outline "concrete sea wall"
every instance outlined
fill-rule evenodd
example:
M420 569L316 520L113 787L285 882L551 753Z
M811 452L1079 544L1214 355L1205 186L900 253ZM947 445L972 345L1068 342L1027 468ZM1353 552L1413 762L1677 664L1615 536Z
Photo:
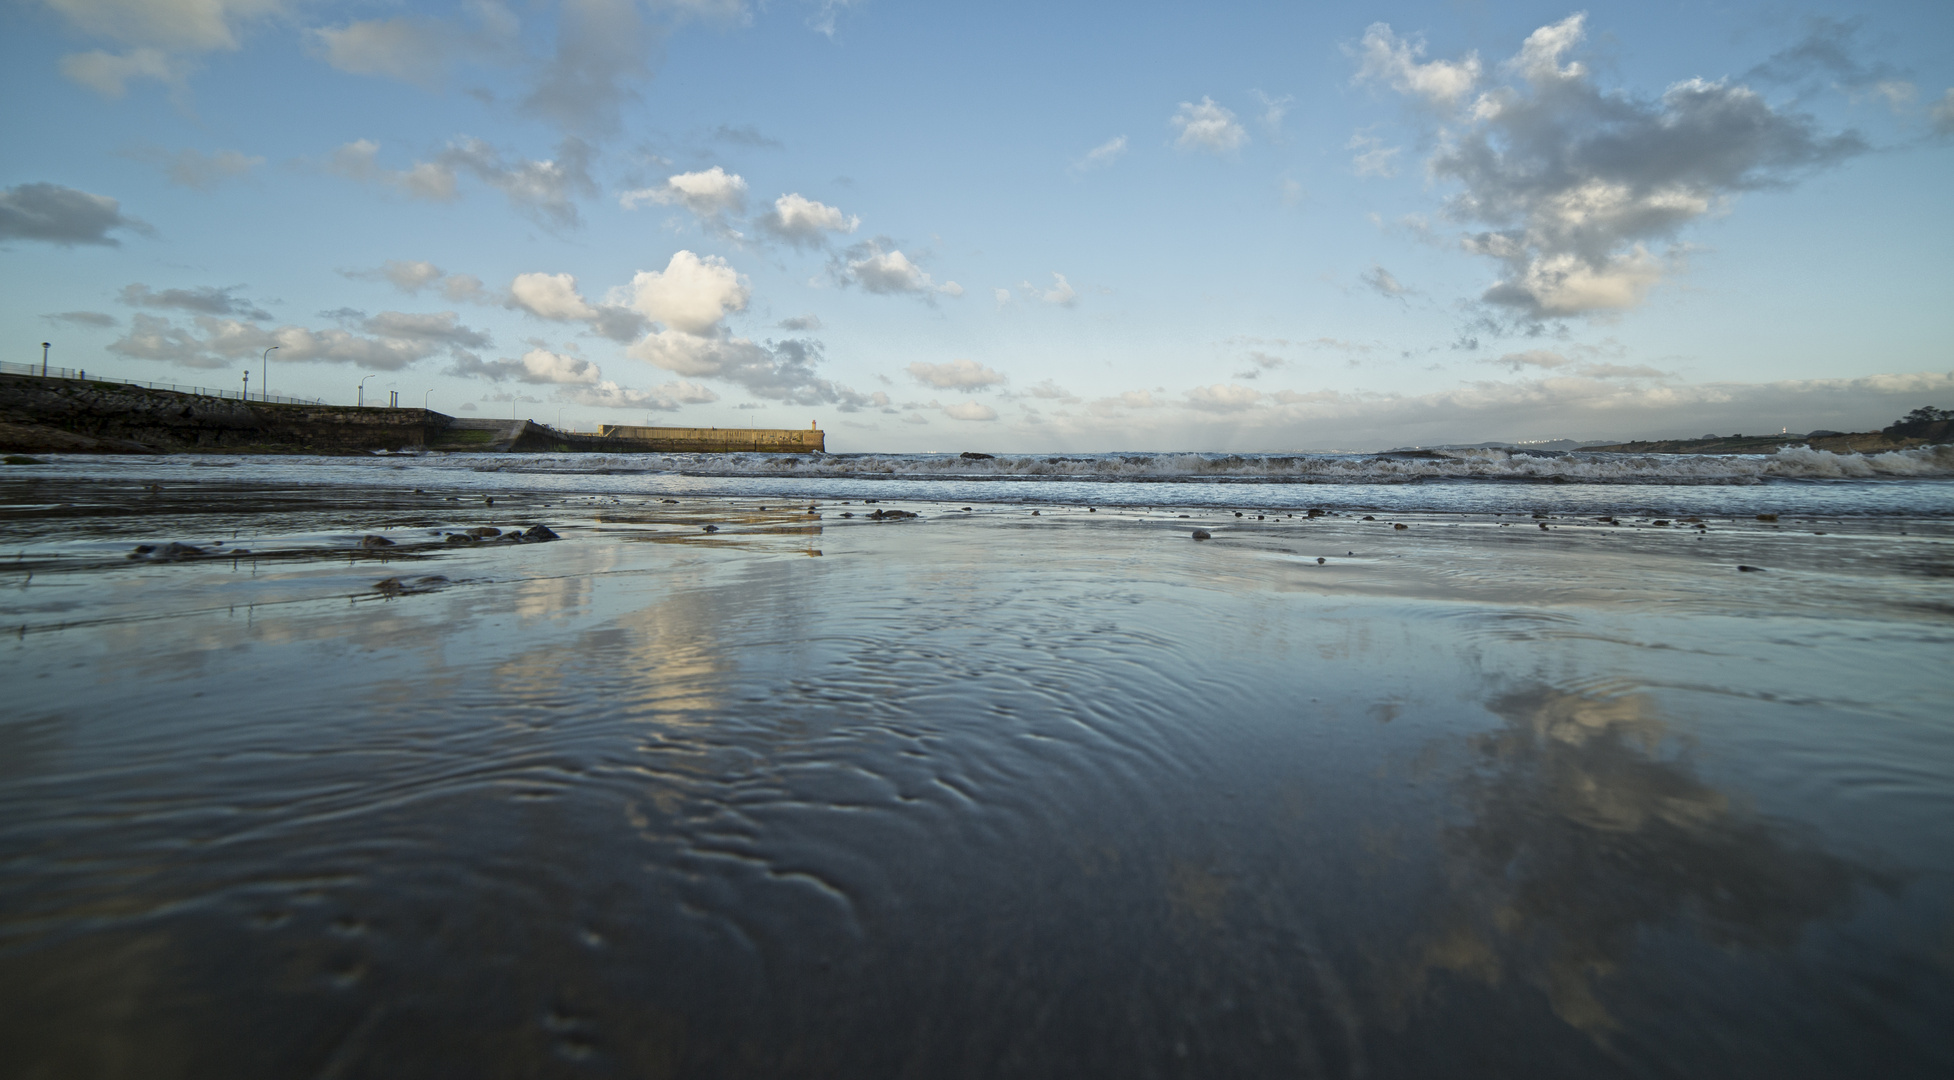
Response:
M662 452L749 452L800 453L825 451L825 433L817 429L737 429L604 425L600 428L602 437L647 444L647 448Z
M0 374L0 451L15 453L58 452L101 453L346 453L422 449L463 452L808 452L824 450L824 434L817 430L606 427L601 435L560 431L524 420L458 418L425 409L266 403L140 387L108 381Z

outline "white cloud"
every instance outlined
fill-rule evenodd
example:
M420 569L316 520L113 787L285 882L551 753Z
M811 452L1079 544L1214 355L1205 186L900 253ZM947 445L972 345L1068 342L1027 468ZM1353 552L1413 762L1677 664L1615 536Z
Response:
M1071 171L1076 173L1089 171L1108 166L1124 155L1128 147L1128 137L1120 134L1093 148L1071 165Z
M382 275L397 288L410 294L417 293L420 289L437 281L444 276L442 271L431 263L424 261L388 260L381 269Z
M1929 119L1935 134L1942 136L1954 135L1954 88L1950 88L1928 108Z
M263 157L247 155L236 150L221 150L210 154L189 147L172 154L157 147L145 147L128 152L127 156L162 167L169 181L179 186L202 190L212 190L226 180L244 176L266 161Z
M964 289L953 281L937 286L930 275L901 252L888 246L893 242L880 237L851 247L831 265L831 272L841 284L859 284L866 291L882 295L904 294L926 297L936 293L959 297Z
M112 100L124 96L130 82L141 79L155 80L181 93L186 73L185 64L154 48L138 48L120 55L98 50L69 54L60 59L60 69L65 77Z
M1076 306L1077 292L1069 283L1064 275L1054 271L1052 275L1055 284L1049 289L1041 289L1028 281L1021 283L1020 289L1028 298L1050 304L1070 308Z
M976 401L967 401L944 407L943 412L951 418L964 421L995 421L999 415L992 407Z
M1528 350L1503 355L1493 362L1517 371L1527 367L1546 369L1554 369L1566 366L1571 362L1564 354L1550 350Z
M602 376L597 365L585 359L538 347L530 350L517 360L503 360L484 362L471 356L460 357L449 373L461 376L483 376L497 382L512 378L525 383L549 385L597 386Z
M860 223L860 217L846 215L837 208L802 196L797 193L788 193L776 198L772 208L754 220L754 225L764 234L796 247L813 248L823 244L828 234L846 234L854 232Z
M125 229L145 234L154 232L147 224L122 214L118 200L51 183L33 182L0 189L0 240L32 240L68 247L80 245L119 246L120 240L108 235L112 230Z
M702 218L719 217L743 212L748 185L742 177L728 173L718 165L706 170L669 176L662 186L625 192L619 198L620 205L627 210L647 201L665 205L681 206Z
M559 400L594 407L675 412L684 405L709 403L720 399L720 395L704 385L685 380L668 382L647 390L624 388L614 381L605 380L586 387L567 387L557 392Z
M1542 84L1580 79L1588 72L1579 62L1571 62L1564 67L1560 65L1561 57L1585 37L1585 13L1576 13L1558 23L1536 29L1524 41L1520 52L1504 65L1531 83Z
M365 322L366 335L339 328L316 330L291 324L268 330L252 322L200 314L193 319L194 330L177 326L167 318L139 313L132 317L129 333L108 346L109 351L132 358L156 360L188 368L227 368L243 359L255 359L268 347L278 346L281 363L343 363L378 371L397 371L443 351L462 357L470 344L487 344L487 334L458 324L452 312L427 317L387 311Z
M1855 133L1824 135L1810 117L1772 106L1746 86L1692 79L1673 84L1655 101L1599 88L1585 65L1566 58L1584 36L1584 20L1578 15L1535 31L1502 69L1522 82L1488 89L1438 130L1439 146L1427 166L1432 178L1459 186L1445 208L1452 219L1488 227L1460 238L1464 249L1500 262L1505 276L1481 297L1535 320L1634 308L1680 262L1680 254L1660 255L1649 249L1746 191L1786 185L1803 173L1837 163L1866 149ZM1476 55L1448 68L1372 64L1379 57L1416 57L1380 23L1367 32L1364 77L1382 78L1401 91L1440 104L1459 101L1479 70Z
M1185 392L1186 404L1188 408L1206 412L1221 413L1239 412L1252 408L1263 397L1260 392L1242 385L1217 383L1209 386L1193 388Z
M574 276L567 273L551 274L532 272L518 275L512 282L510 288L510 304L543 319L558 321L587 321L595 318L598 312L578 292Z
M936 388L970 391L1003 384L1007 378L992 368L967 359L955 359L945 364L934 364L918 361L908 365L907 370L919 383Z
M711 333L728 313L745 310L750 293L742 277L718 256L701 257L686 249L672 255L664 271L640 271L632 281L632 306L646 317L686 334L703 335Z
M47 5L84 33L129 44L183 51L235 50L239 45L235 24L285 11L286 5L282 0L43 0Z
M1294 103L1295 99L1293 95L1287 95L1276 97L1260 90L1250 91L1265 106L1260 121L1272 134L1280 135L1283 123L1287 113Z
M554 228L573 228L581 223L573 197L594 195L597 189L588 172L592 153L588 145L573 136L563 140L554 159L509 158L484 140L460 135L435 157L396 171L378 164L379 144L362 138L335 149L326 167L332 172L355 181L378 183L398 190L412 198L434 201L453 201L459 197L458 178L465 174L501 191L516 210Z
M1249 141L1245 129L1236 121L1234 113L1205 96L1199 104L1183 102L1169 122L1177 130L1176 147L1184 151L1198 150L1218 154L1231 154Z
M270 319L272 315L239 296L234 295L242 286L216 287L207 286L153 290L140 282L123 287L118 296L119 302L132 306L185 310L210 315L232 316L256 321Z
M1380 265L1375 265L1361 276L1361 280L1375 292L1390 299L1401 299L1413 290L1405 286L1388 271Z
M42 0L80 33L130 47L120 55L100 50L64 55L59 66L67 78L111 98L122 96L131 80L147 78L162 82L180 92L195 55L238 49L241 25L286 12L285 0Z
M338 28L316 28L310 31L312 48L333 68L351 74L384 77L427 86L439 83L454 62L470 59L488 59L505 51L517 38L520 26L517 16L502 4L488 0L476 0L462 8L473 16L471 27L456 21L416 16L351 22Z
M1401 153L1402 147L1386 147L1381 139L1364 131L1353 134L1345 148L1360 151L1352 157L1353 172L1358 176L1372 176L1387 178L1397 175L1396 156Z
M1425 48L1423 41L1398 38L1387 23L1378 22L1368 28L1356 50L1360 60L1357 80L1380 82L1399 92L1421 98L1435 104L1451 105L1469 94L1477 82L1482 70L1477 53L1471 53L1458 63L1438 60L1420 64Z

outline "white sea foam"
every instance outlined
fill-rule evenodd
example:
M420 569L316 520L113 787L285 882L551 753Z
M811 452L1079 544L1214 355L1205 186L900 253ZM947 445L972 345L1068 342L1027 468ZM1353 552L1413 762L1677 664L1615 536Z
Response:
M1166 453L1019 455L973 458L944 454L863 454L787 456L762 454L484 455L477 467L503 472L672 473L702 476L1081 481L1384 484L1439 480L1496 480L1581 483L1748 484L1779 480L1954 478L1954 444L1865 454L1785 447L1770 455L1616 454L1593 453L1538 454L1491 449L1370 454L1228 454Z

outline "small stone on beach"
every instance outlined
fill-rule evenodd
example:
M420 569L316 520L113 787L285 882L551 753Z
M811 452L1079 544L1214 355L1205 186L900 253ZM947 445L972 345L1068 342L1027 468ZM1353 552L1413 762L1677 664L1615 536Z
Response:
M1200 529L1194 529L1191 534L1192 538L1197 541L1207 540L1211 538L1211 534L1208 531Z
M707 533L715 533L719 530L717 526L708 524L703 527L703 531Z
M1740 564L1736 568L1741 572L1763 572L1764 568Z

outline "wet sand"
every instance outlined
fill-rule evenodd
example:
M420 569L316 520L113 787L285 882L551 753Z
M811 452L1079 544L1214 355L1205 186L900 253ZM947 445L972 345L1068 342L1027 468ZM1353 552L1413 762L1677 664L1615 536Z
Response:
M633 498L392 490L48 484L14 492L0 537L8 705L0 737L0 1038L16 1075L1395 1076L1946 1075L1954 1048L1933 1016L1954 1014L1954 675L1954 531L1944 519L1635 521L1504 513L1238 517L1211 509L936 504ZM539 524L561 541L449 543L442 532ZM176 540L205 555L127 557Z

